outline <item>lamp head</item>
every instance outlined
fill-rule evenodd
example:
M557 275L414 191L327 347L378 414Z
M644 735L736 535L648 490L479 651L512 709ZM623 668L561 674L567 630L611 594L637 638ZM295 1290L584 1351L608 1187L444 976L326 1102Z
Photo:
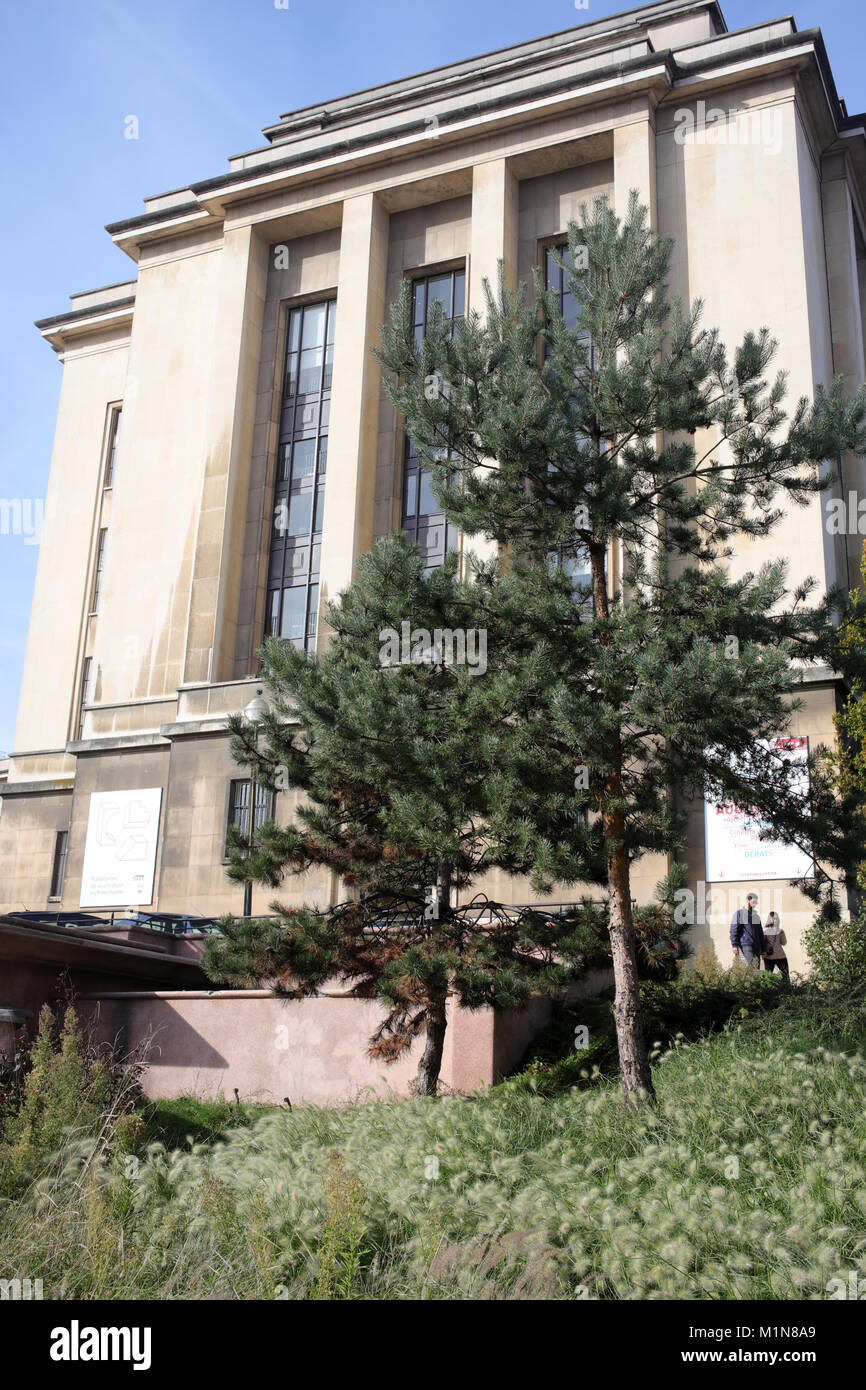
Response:
M258 688L255 695L247 704L244 711L245 718L249 721L255 723L259 723L269 711L269 707L262 695L262 689Z

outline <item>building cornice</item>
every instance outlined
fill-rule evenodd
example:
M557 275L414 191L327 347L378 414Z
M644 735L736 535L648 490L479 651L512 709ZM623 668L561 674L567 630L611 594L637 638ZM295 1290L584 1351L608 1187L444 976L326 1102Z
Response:
M708 0L665 0L601 20L288 113L264 132L269 146L232 158L228 172L147 200L143 214L107 225L114 242L136 261L143 246L205 226L220 227L230 209L243 216L243 206L282 192L327 185L327 201L340 202L362 171L386 173L395 163L447 150L461 169L477 162L477 140L596 107L601 110L629 97L643 94L652 109L752 78L797 71L810 88L810 104L824 150L843 140L857 178L866 187L866 116L849 114L838 96L820 30L798 31L790 16L729 33L718 5ZM117 303L99 313L93 306L39 322L38 326L57 351L68 338L123 322L123 309ZM708 14L715 34L656 51L650 36L666 24L698 14ZM394 123L403 109L408 119Z
M674 75L672 54L648 52L588 69L584 80L576 84L574 74L514 94L471 103L436 117L436 127L431 129L430 118L420 117L399 127L321 144L311 150L280 155L278 146L267 162L195 183L190 187L199 201L199 221L211 217L221 219L229 206L254 196L335 178L350 164L352 171L391 163L402 156L471 143L479 137L533 120L542 121L561 114L564 109L579 110L593 104L608 103L645 92L655 104L670 90ZM106 228L113 240L135 260L144 243L177 231L175 207L110 224ZM471 153L466 155L467 165L472 163Z
M117 330L131 327L135 302L135 282L122 282L118 285L105 287L103 301L98 299L100 291L85 292L70 297L74 306L76 299L97 300L79 308L74 307L62 314L34 321L43 337L57 353L62 353L73 341L111 330ZM109 290L129 291L125 294L109 295Z
M68 793L72 795L74 788L74 778L69 777L60 779L40 779L36 778L10 782L0 783L0 800L17 796L28 796L37 794L58 793Z
M354 165L383 163L406 151L440 147L476 138L480 130L483 134L523 122L528 115L543 121L566 105L576 110L600 100L610 101L643 91L659 100L672 86L674 74L670 53L650 53L592 70L592 80L576 88L572 77L535 87L529 99L499 98L477 102L440 117L434 134L424 118L410 123L384 138L374 133L321 148L301 156L289 156L258 167L217 177L194 185L194 191L204 201L214 202L213 194L219 195L215 208L292 181L294 171L302 172L302 183L326 176L351 159Z
M726 33L725 22L718 4L692 0L652 4L464 59L285 113L262 132L271 143L280 144L291 138L304 138L313 129L334 129L463 92L484 90L504 78L534 74L563 64L573 58L603 52L605 48L648 39L648 31L655 25L701 11L709 12L718 33ZM254 150L232 157L231 163L261 152Z
M430 116L429 102L412 100L412 118L397 126L351 133L349 122L342 120L330 136L326 128L317 144L299 151L277 143L258 153L260 161L190 185L196 202L185 201L107 226L113 240L135 259L142 244L212 217L222 218L229 206L256 196L337 177L348 163L353 169L388 164L403 155L444 149L531 119L541 121L551 116L644 91L654 104L668 101L680 90L729 84L747 71L768 73L815 64L835 133L855 135L863 126L863 117L848 116L838 97L820 31L816 29L748 41L748 34L766 32L766 25L685 45L679 50L654 51L645 33L646 22L629 42L643 42L645 52L599 64L604 52L587 54L585 70L537 83L527 92L525 68L520 71L524 86L486 99L480 95L489 83L490 73L476 74L476 87L462 91L459 105ZM606 31L622 55L623 30ZM549 60L540 69L542 77L552 66ZM570 30L572 45L580 31ZM479 100L470 100L473 91L479 92ZM739 34L745 41L732 47Z

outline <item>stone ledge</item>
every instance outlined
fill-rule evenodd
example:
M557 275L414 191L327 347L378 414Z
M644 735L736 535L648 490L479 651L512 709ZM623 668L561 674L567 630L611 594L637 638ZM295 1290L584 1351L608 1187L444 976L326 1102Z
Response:
M9 797L56 792L68 792L71 796L75 791L74 779L54 780L39 780L35 779L0 783L0 800Z
M70 741L65 748L67 752L76 756L95 752L112 751L123 748L142 746L163 746L165 741L159 732L123 735L115 734L89 739Z

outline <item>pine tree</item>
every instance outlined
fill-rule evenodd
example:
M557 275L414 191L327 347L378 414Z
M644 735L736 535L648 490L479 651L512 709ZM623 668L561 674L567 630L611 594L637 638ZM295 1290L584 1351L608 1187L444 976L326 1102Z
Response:
M858 862L858 906L861 919L863 915L863 891L866 887L866 755L866 608L866 543L863 544L860 563L861 587L850 592L843 622L840 627L838 648L839 654L838 666L846 678L846 700L834 720L839 739L834 761L838 772L840 792L851 805L849 822L853 846ZM841 930L841 914L838 903L824 904L813 932L813 940L823 920L833 923L835 930Z
M839 758L842 787L866 793L866 687L866 542L861 553L860 568L862 587L852 592L844 622L840 631L840 651L851 668L846 701L835 722L840 738ZM866 834L861 830L865 851L866 847Z
M423 1033L426 1037L415 1086L419 1094L436 1094L451 994L467 1007L514 1008L536 991L556 992L586 966L598 943L587 911L560 920L532 912L514 913L466 894L474 881L492 866L521 867L527 856L519 834L496 841L486 822L503 747L510 684L484 672L483 590L457 580L455 555L429 576L417 549L397 537L384 540L359 561L359 579L329 609L330 642L314 657L271 638L260 653L271 706L257 734L241 715L231 719L233 755L265 786L297 789L300 800L291 825L263 825L251 845L234 830L230 876L278 887L286 875L324 865L356 896L324 911L273 905L280 920L227 919L208 947L203 964L212 979L244 985L274 980L277 992L292 999L315 993L327 980L342 980L358 996L380 998L389 1011L371 1041L371 1054L390 1062ZM655 921L648 926L648 943L664 929Z
M813 847L820 862L814 892L851 868L851 836L821 750L815 750L808 805L794 771L768 744L789 727L801 666L837 660L836 593L817 599L811 580L791 589L782 559L737 579L727 570L736 537L768 537L787 506L803 505L827 484L820 461L865 446L866 391L846 402L841 379L784 413L785 374L766 379L777 346L766 329L746 335L730 359L717 331L700 328L701 306L670 305L665 283L671 244L652 235L635 193L622 223L601 198L568 229L568 255L560 260L578 314L571 328L537 276L532 294L488 287L486 316L471 314L453 331L437 313L420 344L414 337L408 288L395 305L379 351L391 400L402 414L447 517L468 535L493 539L507 561L476 566L476 586L497 644L498 680L509 682L508 717L498 771L489 784L488 831L503 849L531 858L535 884L595 882L599 868L606 888L622 1085L628 1104L653 1093L640 1013L631 873L634 860L653 850L675 857L683 848L683 797L694 795L754 804L778 837Z

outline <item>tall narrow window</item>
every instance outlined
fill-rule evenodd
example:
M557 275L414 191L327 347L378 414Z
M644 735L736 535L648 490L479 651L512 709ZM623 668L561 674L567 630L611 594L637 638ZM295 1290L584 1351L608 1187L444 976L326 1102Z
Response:
M227 829L234 825L245 837L249 832L250 782L248 778L231 780L229 790L229 800L227 822ZM253 821L253 832L255 832L273 816L273 794L266 788L254 782ZM226 844L226 856L228 848Z
M590 615L594 610L594 597L592 589L592 572L588 552L582 547L562 546L549 552L549 562L550 570L561 569L570 579L575 602Z
M121 420L121 408L119 407L112 411L109 427L109 437L103 486L107 489L113 487L116 460Z
M574 264L567 241L547 248L544 258L545 280L545 288L555 293L566 327L573 330L577 328L580 318L581 308L568 286L568 269L563 269L555 260L556 255L570 269ZM589 334L582 334L589 343Z
M80 693L77 733L77 738L81 739L83 734L86 705L92 701L92 674L93 666L91 657L85 657L83 666Z
M419 544L429 572L441 566L448 550L456 548L458 533L456 528L447 521L432 490L430 469L423 469L415 445L407 432L404 449L402 516L402 528L408 537ZM416 339L423 339L436 302L440 303L446 319L451 327L464 317L465 309L465 271L461 269L436 274L414 281L412 291L413 321Z
M68 843L68 830L61 830L56 832L50 891L50 898L55 899L61 899L65 877Z
M544 256L545 288L554 292L566 327L572 330L577 329L580 319L580 306L568 286L568 271L558 264L555 255L569 268L574 264L567 241L546 249ZM591 613L594 607L591 567L588 552L582 547L560 547L549 554L550 569L558 568L570 576L576 603ZM583 331L580 335L590 347L590 366L594 361L594 351L589 334Z
M100 528L98 539L91 606L91 613L98 613L104 575L107 535L107 528Z
M277 636L306 651L315 649L318 606L320 560L336 304L332 299L290 310L269 565L265 635Z

